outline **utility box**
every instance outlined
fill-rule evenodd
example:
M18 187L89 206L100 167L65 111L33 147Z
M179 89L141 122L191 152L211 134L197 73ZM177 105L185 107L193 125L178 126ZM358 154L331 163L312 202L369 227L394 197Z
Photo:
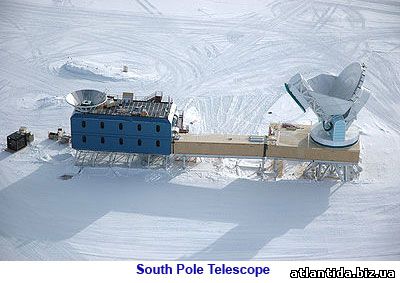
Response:
M14 151L18 151L23 148L27 146L28 142L27 135L22 133L18 131L11 134L7 137L7 148L10 150Z
M128 92L123 92L122 96L124 97L122 98L125 103L129 103L129 102L133 101L134 97L134 93Z
M34 141L34 137L33 133L29 132L26 127L21 126L19 130L7 136L7 148L12 151L18 151L23 148L27 146L28 144L29 143Z

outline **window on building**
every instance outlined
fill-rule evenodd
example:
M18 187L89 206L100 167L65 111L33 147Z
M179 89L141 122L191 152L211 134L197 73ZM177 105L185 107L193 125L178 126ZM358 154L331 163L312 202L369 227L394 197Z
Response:
M124 141L123 142L123 138L119 138L119 144L122 145L123 145Z
M119 130L122 130L123 128L123 124L121 123L119 123Z
M137 126L137 130L140 131L142 130L142 128L141 124L138 124Z
M101 137L101 143L104 144L105 142L105 138L103 137Z
M160 147L160 141L158 139L156 142L156 146L159 147Z
M100 122L100 128L104 129L104 122L102 122L104 121Z
M87 140L85 135L83 135L82 138L82 142L85 143L86 143L86 139Z
M156 132L160 132L160 125L156 125Z
M138 146L141 146L142 144L142 140L140 139L139 138L137 142Z
M84 128L86 127L86 121L81 121L81 125L83 129Z

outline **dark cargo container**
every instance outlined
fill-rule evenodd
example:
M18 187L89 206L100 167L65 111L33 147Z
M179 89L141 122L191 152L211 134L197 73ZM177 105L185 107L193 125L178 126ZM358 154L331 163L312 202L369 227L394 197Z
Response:
M27 135L25 134L23 134L18 131L17 131L7 137L7 148L13 151L17 151L27 146L28 141L27 139Z

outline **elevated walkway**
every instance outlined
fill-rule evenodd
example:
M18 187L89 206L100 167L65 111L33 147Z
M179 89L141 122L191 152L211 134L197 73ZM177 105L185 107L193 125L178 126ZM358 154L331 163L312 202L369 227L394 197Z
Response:
M265 141L256 141L254 142L250 141L250 136L246 135L215 134L198 135L187 134L181 134L179 140L174 140L172 153L178 155L190 155L209 156L232 157L239 157L260 158L265 157L266 146Z
M322 146L315 143L310 137L311 125L298 125L276 124L271 124L270 128L270 132L267 138L267 148L266 157L280 159L288 159L310 161L319 161L345 163L357 164L359 161L360 149L359 142L349 147L341 148L331 148Z
M261 158L265 157L271 159L284 159L306 161L317 161L356 164L359 162L360 147L358 142L351 147L341 148L330 148L319 145L312 141L310 135L311 125L271 124L268 135L264 137L258 136L260 140L248 135L210 134L202 135L182 134L178 140L174 140L172 152L177 155L186 155L191 156L195 155L202 156L237 157Z

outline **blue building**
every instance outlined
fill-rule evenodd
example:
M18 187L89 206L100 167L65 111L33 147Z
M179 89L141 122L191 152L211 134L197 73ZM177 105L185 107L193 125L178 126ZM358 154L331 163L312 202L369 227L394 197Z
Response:
M115 152L149 154L167 155L171 154L172 130L173 125L176 121L176 106L171 102L162 102L160 97L155 96L145 100L121 99L116 99L113 97L108 97L102 105L93 108L88 111L83 112L75 110L71 118L72 147L77 150L82 150Z

